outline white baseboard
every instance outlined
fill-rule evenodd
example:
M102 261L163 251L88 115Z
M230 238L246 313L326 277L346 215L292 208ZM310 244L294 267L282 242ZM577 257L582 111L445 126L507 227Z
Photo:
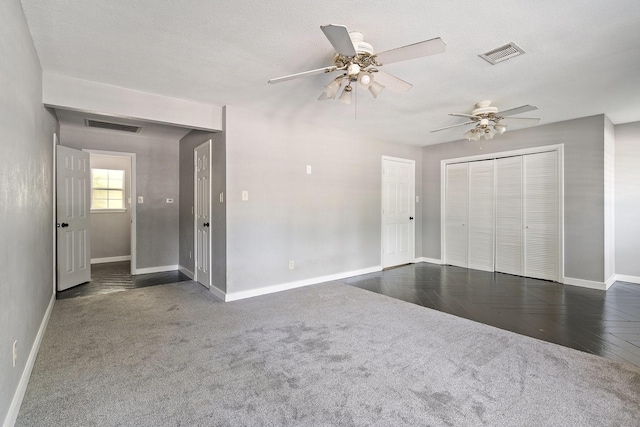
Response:
M212 294L218 298L223 301L227 301L225 292L214 286L210 286L209 290Z
M7 427L15 425L19 410L25 394L30 377L47 325L55 303L55 293L53 293L50 302L42 320L37 334L32 346L17 388L15 392L8 412L4 421L3 426Z
M173 271L178 270L179 266L177 265L169 265L167 266L150 267L144 268L137 268L135 272L136 275L141 274L145 274L162 272Z
M581 279L566 277L564 277L562 283L569 285L578 286L593 289L601 290L605 291L608 287L604 282L600 282Z
M182 266L178 266L178 270L182 273L184 274L192 280L194 280L195 275L193 272L186 268Z
M318 277L297 281L284 283L245 291L231 292L224 294L224 301L226 302L244 299L253 297L292 289L321 283L330 281L339 280L355 276L367 274L382 271L382 266L375 266L369 268L353 271Z
M419 262L423 262L435 264L442 265L442 260L438 259L429 258L425 257L419 257L421 258L416 258L415 262L417 263Z
M609 289L615 282L617 279L617 278L616 274L613 274L609 279L605 280L604 285L605 285L605 289Z
M615 276L615 280L617 281L630 282L628 283L640 284L640 276L634 276L628 275L616 274Z
M123 256L108 257L100 258L92 258L90 262L92 263L90 264L96 264L107 263L125 261L130 261L131 259L131 255L125 255Z

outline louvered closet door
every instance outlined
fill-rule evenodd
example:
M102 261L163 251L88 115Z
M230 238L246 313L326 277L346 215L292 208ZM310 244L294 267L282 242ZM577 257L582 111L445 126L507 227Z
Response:
M558 219L557 193L558 189L557 178L557 155L554 151L523 156L524 184L524 249L524 276L552 280L558 280Z
M515 275L524 275L523 252L523 212L522 208L523 200L522 175L522 156L516 156L496 159L496 236L495 271Z
M468 248L467 244L468 240L468 163L450 164L446 166L445 197L445 263L462 267L468 267Z
M494 166L495 160L489 160L470 162L468 168L469 207L468 222L468 268L489 271L494 271L494 236L495 220L494 211L495 199Z

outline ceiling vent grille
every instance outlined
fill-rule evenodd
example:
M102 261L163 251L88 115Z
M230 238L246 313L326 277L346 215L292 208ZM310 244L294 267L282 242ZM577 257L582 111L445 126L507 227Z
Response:
M514 43L512 42L478 55L482 58L494 65L500 62L502 62L521 55L525 53L525 51Z
M138 126L130 125L116 123L99 121L90 119L86 119L85 122L87 127L98 128L119 131L134 133L139 133L142 127Z

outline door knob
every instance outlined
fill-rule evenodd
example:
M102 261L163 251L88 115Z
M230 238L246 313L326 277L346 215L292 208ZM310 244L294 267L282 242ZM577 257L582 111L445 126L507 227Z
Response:
M415 218L413 217L409 217L409 220L413 220Z
M203 223L204 228L205 227L209 227L209 223L207 222L208 223Z
M64 228L69 226L69 224L67 223L59 223L58 222L57 227L61 227Z

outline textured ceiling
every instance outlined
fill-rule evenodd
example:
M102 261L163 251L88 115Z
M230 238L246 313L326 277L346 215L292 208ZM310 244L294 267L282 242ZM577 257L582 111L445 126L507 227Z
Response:
M421 0L389 1L213 0L176 0L159 2L155 0L21 0L44 71L175 97L218 105L231 105L272 112L392 141L425 145L460 139L465 127L434 133L428 131L465 121L446 114L452 112L469 113L477 101L487 99L503 110L530 103L540 109L521 116L542 118L539 125L605 113L617 124L640 120L640 4L639 0L501 1L454 0L437 2ZM359 91L357 105L315 100L332 78L325 74L269 85L267 79L331 65L333 49L319 27L329 23L346 25L350 30L362 32L377 52L440 36L448 44L446 53L388 65L381 69L415 85L404 95L385 91L375 101L367 92ZM528 53L494 66L479 58L479 54L513 40Z

